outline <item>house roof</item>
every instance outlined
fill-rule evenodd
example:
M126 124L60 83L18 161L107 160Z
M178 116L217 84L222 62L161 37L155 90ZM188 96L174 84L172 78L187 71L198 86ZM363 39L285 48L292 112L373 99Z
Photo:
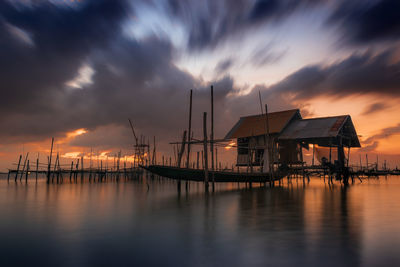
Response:
M239 120L227 134L225 139L231 139L247 137L256 136L267 134L266 127L266 118L265 114L256 115L243 117L242 116ZM268 114L269 130L270 134L276 134L281 132L288 124L292 119L296 117L301 120L299 109L293 109L291 110L282 111L269 113Z
M307 119L303 119L292 122L279 136L279 140L292 140L303 141L311 143L314 143L325 146L332 145L337 145L337 137L340 135L344 137L343 143L347 146L356 147L360 147L360 143L353 124L349 115L344 115L342 116L326 117Z

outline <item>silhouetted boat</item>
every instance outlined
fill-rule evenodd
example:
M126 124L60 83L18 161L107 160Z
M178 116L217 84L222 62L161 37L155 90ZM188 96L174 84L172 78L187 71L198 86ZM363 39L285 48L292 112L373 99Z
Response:
M203 169L195 169L174 167L159 165L151 165L149 166L139 166L145 169L154 174L165 177L178 180L199 181L204 181L205 178ZM209 181L212 182L212 175L214 176L215 182L270 182L270 173L244 173L225 171L208 171L209 175ZM278 180L285 176L281 173L275 173L273 180Z

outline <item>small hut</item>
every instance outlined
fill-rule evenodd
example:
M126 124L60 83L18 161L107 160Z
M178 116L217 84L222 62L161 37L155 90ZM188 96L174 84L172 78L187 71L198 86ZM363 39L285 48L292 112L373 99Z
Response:
M303 119L292 122L280 135L278 138L278 142L281 146L287 143L291 143L295 142L306 148L311 144L314 146L325 147L330 149L335 148L337 152L337 161L340 168L344 168L345 161L344 148L345 146L349 149L352 147L361 147L355 128L350 115L344 115L340 116L324 117L317 118ZM330 157L328 161L332 161Z
M272 155L273 162L276 162L279 158L279 153L291 154L294 147L286 147L291 150L291 152L277 150L277 139L284 130L292 123L301 119L301 115L299 109L294 109L290 110L268 113L266 116L265 114L242 117L239 120L228 133L225 137L225 139L237 139L237 166L266 166L263 170L268 170L269 163L270 163L268 155Z
M269 171L269 166L276 164L301 164L303 161L302 148L308 149L310 144L317 145L321 147L337 148L338 162L343 168L345 159L343 147L360 147L360 143L354 126L351 119L350 115L306 119L302 119L299 109L289 110L258 115L242 117L239 120L227 134L225 139L237 139L237 166L263 166L264 171Z

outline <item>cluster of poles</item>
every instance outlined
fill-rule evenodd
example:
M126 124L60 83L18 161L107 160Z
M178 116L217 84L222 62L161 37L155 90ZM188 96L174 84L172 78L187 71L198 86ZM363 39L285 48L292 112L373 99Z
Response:
M57 182L58 183L63 182L65 178L76 182L79 178L83 181L86 176L90 180L102 182L108 179L133 178L143 171L138 167L139 161L135 158L130 163L130 167L126 156L123 158L120 151L113 158L114 165L110 168L108 156L104 165L102 160L97 159L97 167L93 167L92 162L92 156L93 152L90 153L89 166L85 168L83 155L75 161L71 161L71 164L60 164L60 156L58 152L53 163L53 155L54 139L52 137L50 153L47 159L47 163L39 163L39 152L36 161L35 168L31 168L31 164L29 158L29 151L24 156L20 154L16 169L9 169L7 180L14 178L15 181L21 180L25 178L26 182L28 180L28 176L34 174L35 180L37 180L39 175L45 175L47 183Z

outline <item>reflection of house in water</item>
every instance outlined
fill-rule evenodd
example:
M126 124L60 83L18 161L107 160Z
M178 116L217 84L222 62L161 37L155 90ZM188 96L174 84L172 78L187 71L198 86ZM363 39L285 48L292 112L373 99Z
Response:
M225 139L237 139L237 166L264 166L264 170L268 170L271 162L274 164L297 164L303 162L302 153L302 148L308 149L310 143L319 147L337 148L338 161L343 167L345 158L343 147L360 147L360 143L350 116L348 115L329 117L302 119L299 109L290 110L252 116L242 117L240 119L227 134ZM274 161L269 161L270 157Z

